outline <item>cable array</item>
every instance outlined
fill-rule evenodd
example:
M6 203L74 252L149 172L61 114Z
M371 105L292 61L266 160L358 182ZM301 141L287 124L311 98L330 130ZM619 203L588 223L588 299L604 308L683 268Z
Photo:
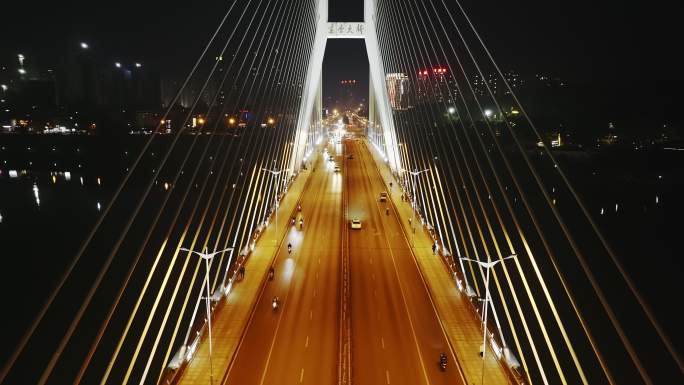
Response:
M131 165L104 211L1 373L0 382L11 379L29 360L34 369L40 368L39 385L54 381L80 383L160 383L169 372L169 363L175 352L183 351L204 332L206 320L199 305L206 282L200 271L202 260L182 250L231 249L217 255L210 266L212 309L229 292L237 270L253 250L255 241L272 219L276 204L300 170L284 172L275 177L263 172L264 168L286 168L294 155L293 143L297 132L297 115L317 18L316 1L303 1L293 5L284 0L249 0L244 3L232 2L154 132L147 140ZM52 313L63 311L61 302L72 301L64 287L84 284L83 297L55 348L47 349L45 361L25 349L41 342L36 334L42 325L63 322ZM96 254L99 262L94 276L89 279L77 275ZM169 120L180 122L169 136L163 133ZM307 137L308 142L319 140L320 130L312 130ZM189 94L191 103L183 106L178 102Z
M378 0L376 6L378 39L388 87L395 93L392 107L402 167L395 171L421 222L431 234L437 246L458 272L459 283L482 318L482 301L494 317L488 328L491 342L503 362L513 369L528 383L616 383L615 370L619 368L623 379L638 375L647 385L653 381L624 326L605 290L605 285L586 256L604 255L612 262L673 359L679 365L679 356L602 234L543 137L532 121L460 2L402 0L396 1ZM371 112L368 135L377 148L389 151L377 114ZM493 261L502 262L491 269L493 281L489 291L485 287L486 272L481 264ZM586 222L564 220L578 209ZM621 366L633 363L634 373L626 374ZM504 89L495 89L493 77L505 85ZM612 337L600 333L608 327L614 331ZM582 287L588 284L593 292L593 297ZM594 244L584 241L596 238L601 242ZM600 310L609 319L595 316ZM563 205L559 204L560 197L569 198ZM618 366L609 362L625 362Z

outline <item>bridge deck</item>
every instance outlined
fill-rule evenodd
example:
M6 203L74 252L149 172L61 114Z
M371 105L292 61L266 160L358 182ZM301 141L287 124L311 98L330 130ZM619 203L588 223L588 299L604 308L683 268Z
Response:
M413 251L418 265L426 283L442 324L466 377L469 383L479 383L482 375L482 360L479 355L479 349L482 344L481 322L470 309L471 305L465 295L458 290L443 261L432 253L432 241L428 233L417 228L415 236ZM371 153L395 207L399 214L404 228L404 234L411 234L411 227L409 221L412 215L411 202L402 202L400 189L390 170L376 152L367 145L365 150ZM508 374L496 358L489 346L484 369L485 373L484 382L488 384L510 384ZM393 189L389 188L389 182L393 182Z
M213 367L214 383L219 383L231 362L247 326L252 310L256 303L266 274L278 250L274 241L275 226L271 224L265 231L257 243L257 246L247 262L246 267L245 279L234 285L230 294L220 310L216 314L212 324L213 336ZM311 175L310 171L303 171L291 186L289 191L281 202L279 214L279 226L276 237L281 248L280 242L290 228L288 214L294 211ZM206 340L200 344L192 360L181 374L176 383L186 385L210 382L210 369L208 344Z
M361 142L347 140L345 153L337 159L345 179L325 167L323 161L316 162L317 172L303 172L282 201L278 249L274 243L274 226L270 226L260 240L247 265L246 279L236 286L214 321L214 341L213 368L215 383L263 384L268 383L333 383L337 377L338 362L340 248L343 235L342 188L348 189L349 216L362 215L364 229L348 234L351 271L352 383L422 384L461 383L476 383L480 381L482 362L478 354L482 338L479 319L472 313L468 299L458 291L443 262L432 254L430 236L423 231L417 232L412 256L409 220L411 213L410 203L401 202L399 189L387 189L391 174L382 161ZM205 340L180 377L179 384L209 383L208 345ZM485 367L485 383L490 384L509 384L507 373L489 349ZM292 229L287 218L301 199L304 203L304 211L307 221L304 231ZM385 215L385 205L377 204L377 196L383 188L388 191L396 209ZM448 371L442 374L437 367L439 351L450 351L449 346L453 348ZM263 286L265 276L277 253L281 255L276 262L276 280ZM269 310L270 299L274 294L281 298L282 306L277 313ZM287 256L286 243L293 242L293 255ZM355 154L355 160L344 161L349 153Z

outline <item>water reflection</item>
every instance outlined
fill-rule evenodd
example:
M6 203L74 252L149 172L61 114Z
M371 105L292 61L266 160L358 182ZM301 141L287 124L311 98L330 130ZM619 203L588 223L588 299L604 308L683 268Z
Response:
M40 202L39 191L38 187L36 183L34 183L33 186L33 191L36 203L37 206L40 207Z

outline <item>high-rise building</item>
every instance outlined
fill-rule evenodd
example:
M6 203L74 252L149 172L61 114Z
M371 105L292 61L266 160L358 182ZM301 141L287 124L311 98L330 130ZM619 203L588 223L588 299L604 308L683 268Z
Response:
M513 70L509 70L504 74L506 81L512 90L515 92L523 87L525 82L517 72ZM504 93L509 94L510 92L507 88Z
M395 110L405 110L413 107L413 102L411 97L409 77L403 73L390 73L386 75L386 80L390 105Z
M336 103L340 108L352 110L358 103L358 99L361 94L360 91L360 82L354 79L347 80L340 80L339 95Z
M453 104L458 91L455 83L452 77L448 75L448 69L441 67L436 67L431 69L419 69L417 72L417 86L416 88L417 102L424 103L440 103Z

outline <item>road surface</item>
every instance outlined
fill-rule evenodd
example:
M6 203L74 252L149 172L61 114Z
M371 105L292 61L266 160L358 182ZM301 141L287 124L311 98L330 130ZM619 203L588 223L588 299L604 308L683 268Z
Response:
M303 231L293 227L287 235L275 264L275 279L267 284L259 300L253 317L248 326L235 358L221 381L225 384L254 385L273 384L332 384L338 381L339 316L342 206L342 177L319 157L309 185L302 198ZM271 307L273 296L279 296L282 305L274 312ZM287 246L289 241L293 246L292 254L288 255Z
M349 219L356 217L362 220L363 229L349 231L349 249L351 274L352 376L354 384L463 384L461 373L451 352L427 290L396 216L389 202L379 202L379 194L385 189L373 162L361 141L347 140L345 146L354 159L347 159L345 168L348 193ZM442 351L448 354L449 362L447 370L442 372L439 366L439 355Z

